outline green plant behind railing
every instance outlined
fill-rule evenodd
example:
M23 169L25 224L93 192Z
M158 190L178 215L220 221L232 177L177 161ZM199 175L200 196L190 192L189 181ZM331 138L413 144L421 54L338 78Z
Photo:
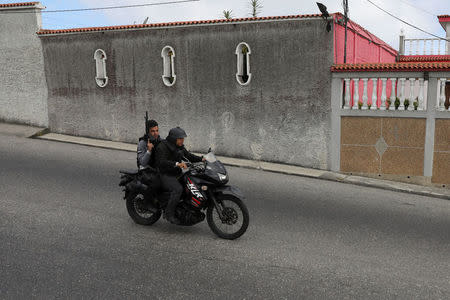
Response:
M397 96L394 102L395 109L399 109L398 108L400 105L400 100Z
M404 106L406 111L407 110L410 104L410 102L408 98L407 97L404 101Z
M418 97L417 96L414 102L413 101L414 110L417 110L419 105Z

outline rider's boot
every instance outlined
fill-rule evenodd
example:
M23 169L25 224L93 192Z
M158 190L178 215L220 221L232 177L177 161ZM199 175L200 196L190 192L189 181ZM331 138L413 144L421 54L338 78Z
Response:
M177 204L178 204L176 200L170 199L165 210L165 214L164 216L169 222L173 224L180 225L180 222L178 218L177 219L175 215L175 211Z
M151 212L154 213L158 212L159 210L154 204L153 200L151 199L146 199L144 203L145 203L145 208Z
M159 210L156 205L156 201L154 193L147 191L144 196L144 202L145 208L153 213L155 213Z

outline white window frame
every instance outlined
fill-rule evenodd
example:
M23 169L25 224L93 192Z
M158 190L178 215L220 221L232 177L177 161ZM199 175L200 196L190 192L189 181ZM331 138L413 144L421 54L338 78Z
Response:
M163 83L167 86L172 86L175 84L176 80L175 68L174 63L175 52L173 48L173 47L167 45L163 48L161 52L161 56L163 60L163 76L162 74ZM169 78L172 77L174 81L170 82ZM169 60L169 52L173 53L171 54Z
M103 88L107 85L108 81L108 79L106 71L106 61L107 57L105 51L101 49L97 49L94 53L94 59L96 62L96 75L95 79L98 86Z
M237 67L236 80L237 80L239 84L244 86L249 84L251 80L252 75L250 72L250 59L251 49L249 45L245 42L242 42L238 44L236 48L235 53L237 57ZM243 45L247 47L248 51L245 55L246 55L246 63L248 79L246 82L243 82L242 78L244 70L243 65L244 55L242 52Z

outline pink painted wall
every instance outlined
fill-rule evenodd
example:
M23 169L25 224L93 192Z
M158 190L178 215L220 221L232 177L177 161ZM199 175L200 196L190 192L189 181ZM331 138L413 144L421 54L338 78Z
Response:
M347 59L346 63L392 63L396 61L397 51L380 39L369 32L359 25L349 20L347 32ZM344 17L340 14L335 14L334 33L334 64L340 64L344 62L345 27L336 21ZM372 104L373 81L369 79L367 86L368 103ZM386 98L389 98L392 88L391 80L388 80L386 86ZM354 82L352 80L350 86L351 100L349 105L353 105L354 87ZM363 91L363 82L359 81L359 100L362 101ZM381 96L381 81L379 81L377 87L377 94ZM381 99L377 104L378 108L381 104Z
M347 34L347 59L346 63L378 63L382 62L389 63L395 62L397 54L397 51L383 41L366 30L357 24L349 20ZM345 27L339 23L335 21L334 32L334 63L339 64L344 62ZM335 14L335 19L339 19L343 17L339 14Z

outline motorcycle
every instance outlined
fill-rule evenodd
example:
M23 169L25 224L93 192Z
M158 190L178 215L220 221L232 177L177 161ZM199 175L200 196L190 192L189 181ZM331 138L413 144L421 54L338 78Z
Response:
M185 162L188 168L184 170L178 179L184 188L181 198L175 210L175 215L183 226L191 226L204 221L206 212L206 220L211 230L220 238L232 240L238 238L244 234L249 224L249 212L243 201L245 195L236 187L228 185L229 177L224 165L219 161L213 153L209 152L205 157L205 162L191 163L186 158ZM148 192L149 187L142 183L142 171L127 171L121 170L121 181L119 185L124 187L126 205L128 213L135 223L143 225L151 225L157 222L160 218L167 205L169 198L169 192L160 192L155 195Z

